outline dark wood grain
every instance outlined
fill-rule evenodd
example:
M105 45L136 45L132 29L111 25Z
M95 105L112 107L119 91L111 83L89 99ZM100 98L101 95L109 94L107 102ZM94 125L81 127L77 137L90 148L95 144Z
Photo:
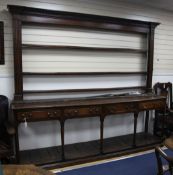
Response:
M54 174L49 171L47 171L41 168L37 167L33 165L4 165L2 166L4 175L20 175L18 174L23 175L32 175L30 174L35 175L52 175Z
M64 135L65 135L64 131L64 127L65 119L61 119L63 120L60 120L61 132L61 157L63 162L65 159L64 144L65 146L64 139Z
M147 71L147 80L146 84L147 88L147 92L152 92L152 85L153 69L153 60L154 56L153 58L154 52L154 37L155 25L151 24L149 29L148 38L148 56Z
M172 136L168 138L164 141L164 145L168 148L172 150L173 150L173 136Z
M122 48L113 48L97 47L92 47L78 46L58 45L46 45L30 44L22 44L23 49L45 49L62 50L74 50L81 51L79 50L84 51L91 51L108 52L113 52L130 53L134 53L147 54L147 50L139 49Z
M13 27L14 43L15 49L14 47L15 73L15 88L15 99L23 99L23 80L22 75L45 75L49 74L44 72L42 73L38 73L24 72L22 73L22 55L21 48L22 50L21 37L21 23L24 25L29 24L50 26L51 25L56 25L60 26L61 25L69 27L81 27L85 29L90 28L93 30L103 29L108 31L111 30L123 32L127 32L138 33L144 34L148 36L148 50L142 50L126 48L98 48L74 46L55 46L45 45L23 44L23 48L48 49L70 49L81 50L110 51L114 51L124 53L147 53L148 57L147 72L129 72L128 75L147 75L147 84L146 82L147 89L151 91L152 77L153 58L154 40L154 30L158 23L126 19L103 16L83 14L79 13L65 12L33 8L21 6L17 6L9 5L8 8L13 16ZM90 72L92 73L82 73L84 72L78 73L79 72L74 73L70 72L62 73L54 72L56 73L50 73L49 75L72 75L70 76L77 75L98 75L101 73ZM128 72L122 73L124 72L116 72L112 73L108 72L103 72L102 75L124 75Z
M13 20L13 44L14 60L14 76L15 92L14 99L19 100L23 99L23 86L22 69L22 45L21 47L22 39L22 34L21 32L22 28L22 24L20 20L18 20L16 15L14 15Z
M102 114L101 116L100 114L100 154L103 154L103 145L104 141L103 143L104 139L104 120L106 116Z
M162 95L166 97L167 99L167 101L165 105L165 109L163 110L156 110L155 112L154 129L154 134L160 136L166 135L170 135L167 133L171 133L173 130L173 114L172 97L172 84L171 82L161 83L159 82L154 85L154 90L155 94ZM165 116L166 114L166 118Z
M105 16L94 15L78 13L60 11L56 11L43 9L35 8L20 6L8 5L8 8L12 14L18 14L21 21L26 24L43 25L49 26L51 25L58 26L62 25L60 26L76 27L93 29L118 31L125 32L140 33L145 34L149 32L149 26L152 24L156 26L160 23L154 23L152 22L135 20L118 18Z
M100 116L102 120L100 129L100 153L102 154L104 150L103 145L104 140L103 133L103 129L104 123L103 117L114 114L133 113L137 114L141 111L147 110L158 109L162 109L165 107L166 99L164 96L157 96L150 94L145 94L141 95L136 95L116 96L118 95L112 96L101 96L77 98L58 99L48 100L45 103L45 100L25 101L24 100L20 101L14 101L11 106L14 113L15 119L18 124L25 121L30 122L42 121L47 120L59 120L61 125L61 139L62 143L61 148L61 155L63 162L65 159L65 154L64 132L65 134L64 127L65 121L68 119L80 118ZM136 141L137 115L135 115L134 125L134 129L133 144L131 143L134 149L136 146ZM19 151L18 146L18 141L16 144L17 156Z
M26 94L33 94L37 93L35 94L46 93L66 93L81 92L95 92L106 91L111 92L109 91L124 90L134 90L139 89L144 90L147 88L144 86L133 86L129 87L123 87L107 88L99 88L83 89L68 89L64 90L66 89L58 90L24 90L23 93Z
M1 20L0 22L0 65L6 64L5 63L5 59L4 56L5 58L4 51L4 24Z
M64 126L67 119L91 117L101 117L100 134L100 140L92 143L97 145L97 154L93 154L95 151L90 147L88 151L92 150L93 160L103 154L106 149L104 142L104 118L109 115L114 114L135 113L135 115L141 111L157 109L163 109L165 106L166 98L162 96L156 96L152 94L130 95L123 95L119 96L115 95L89 97L69 99L70 98L63 99L35 100L27 101L23 100L23 94L39 93L76 92L83 92L83 90L79 89L64 91L55 90L51 91L48 90L44 91L31 91L23 90L23 79L26 76L76 76L91 76L89 75L102 76L108 75L131 76L138 75L147 77L146 85L147 89L147 92L151 91L153 62L154 36L154 30L158 23L111 17L105 16L93 15L69 12L55 11L29 7L8 5L8 9L12 15L13 23L14 64L15 88L14 100L11 106L16 123L16 130L18 129L18 125L24 121L33 122L48 120L58 120L61 125L61 138L60 161L65 161L69 158L78 159L84 155L86 161L89 156L87 149L88 145L80 147L80 145L75 145L72 149L73 151L69 157L68 152L65 142L65 133ZM147 71L135 72L63 72L55 72L51 73L41 72L23 72L22 67L22 49L56 49L94 51L107 51L124 53L147 54ZM21 30L23 25L30 25L51 27L52 26L58 27L60 26L77 29L78 28L94 30L95 31L99 30L99 31L103 30L107 32L120 32L140 34L142 36L148 37L148 46L147 50L140 50L128 48L97 48L73 46L64 46L36 45L22 44ZM140 147L137 143L137 135L136 131L137 127L137 117L135 117L134 124L134 128L133 139L127 142L131 144L130 149L135 149ZM42 151L38 150L28 154L29 158L32 155L39 163L39 159L43 161ZM16 159L18 163L20 162L18 133L16 133ZM122 142L120 142L120 147L123 148L123 153L129 149L129 144L128 146ZM121 90L128 89L125 87L113 89L116 90ZM115 144L108 144L113 148ZM58 160L59 160L59 155L55 154ZM99 91L99 89L93 89L93 91ZM34 153L38 153L38 157L36 157ZM128 87L134 89L138 87ZM44 155L49 152L44 151ZM113 90L112 87L109 90Z
M163 96L157 96L149 94L143 94L145 95L141 95L117 96L97 96L89 97L71 98L55 99L39 100L33 100L17 101L13 101L11 106L13 110L19 110L18 112L20 112L20 110L26 110L28 109L30 111L38 109L44 109L64 107L78 107L98 105L114 104L118 105L115 109L119 110L118 109L127 111L131 110L131 106L130 106L125 109L123 109L123 105L121 105L119 104L124 104L124 105L137 103L139 105L135 106L134 107L133 109L134 111L136 106L136 110L147 110L151 109L160 108L164 109L166 98ZM107 111L109 112L113 113L111 111ZM116 110L114 111L117 112Z
M65 146L65 151L66 163L73 163L77 160L81 160L86 161L86 156L89 162L95 157L97 157L97 159L104 159L106 155L107 156L110 156L111 152L112 153L116 154L113 156L118 156L117 152L122 154L126 149L126 154L135 151L132 147L133 134L129 134L129 135L114 137L104 139L104 154L101 155L99 154L100 150L99 143L100 145L99 140L90 141L86 142L71 144ZM53 166L50 164L58 163L58 166L63 166L64 162L61 162L61 145L56 147L43 148L32 150L28 150L22 151L20 152L21 156L21 163L26 164L27 162L27 164L31 162L37 165L46 165L50 167ZM136 145L138 146L138 149L141 148L155 144L161 143L162 140L159 138L150 134L141 133L137 133L136 137L137 139ZM38 156L38 152L43 155L44 155L45 159L40 158L44 156ZM29 157L28 156L28 155L33 155ZM49 162L49 165L46 163ZM34 157L36 156L37 158Z
M133 147L136 147L136 138L137 126L138 112L135 112L134 115L134 129L133 142Z
M22 75L25 76L81 76L79 75L84 76L84 75L87 76L95 76L93 75L97 76L112 75L146 75L147 73L148 72L140 71L138 72L23 72Z

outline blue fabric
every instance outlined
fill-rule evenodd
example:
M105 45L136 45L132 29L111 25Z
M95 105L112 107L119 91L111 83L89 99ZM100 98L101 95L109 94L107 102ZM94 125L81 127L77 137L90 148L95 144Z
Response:
M142 156L137 156L130 158L125 159L112 162L105 163L77 169L67 171L59 173L57 174L60 175L157 175L157 164L156 160L155 153L148 153L150 154L140 155ZM166 150L167 154L173 156L173 152L169 150ZM169 173L165 173L165 175L169 175Z

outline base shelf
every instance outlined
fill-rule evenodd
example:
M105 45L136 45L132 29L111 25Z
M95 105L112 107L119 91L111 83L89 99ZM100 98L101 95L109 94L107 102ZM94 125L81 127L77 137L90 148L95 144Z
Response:
M162 140L158 137L148 133L137 133L136 138L136 146L135 148L132 146L133 134L115 137L104 139L103 150L104 150L103 154L100 154L99 140L92 141L65 145L65 161L62 161L61 156L61 146L52 147L30 150L20 151L20 159L21 157L20 163L23 164L31 164L51 166L56 164L59 166L66 166L68 163L73 164L82 162L102 159L113 156L119 156L119 155L132 153L145 148L150 148L155 145L161 143Z

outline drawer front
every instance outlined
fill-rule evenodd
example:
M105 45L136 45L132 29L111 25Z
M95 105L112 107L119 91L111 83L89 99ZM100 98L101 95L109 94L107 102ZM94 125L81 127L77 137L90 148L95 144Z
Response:
M120 104L108 105L106 106L104 112L105 110L106 115L113 114L125 113L134 112L136 111L136 106L135 108L136 104L134 103L124 103Z
M24 122L25 120L29 122L30 121L37 121L44 120L59 119L61 116L61 110L51 110L49 111L33 111L27 112L29 111L19 112L17 115L17 120L21 122Z
M64 109L64 117L67 118L83 117L86 117L84 116L89 117L96 116L101 114L101 108L96 106L92 106L94 107L71 107L67 109Z
M157 101L148 101L139 103L139 110L146 110L157 109L161 109L162 107L162 110L165 106L165 101L159 100Z

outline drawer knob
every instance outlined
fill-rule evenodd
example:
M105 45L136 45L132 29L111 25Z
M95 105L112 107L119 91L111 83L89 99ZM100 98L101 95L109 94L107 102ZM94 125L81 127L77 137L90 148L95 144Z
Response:
M78 113L78 110L74 110L74 113Z
M23 119L24 118L29 119L27 118L32 117L32 113L24 112L26 113L22 113L21 115Z
M109 111L112 113L114 113L114 110L112 109Z
M27 127L27 122L26 118L24 118L24 123L26 129Z
M97 108L94 110L97 112L99 112L99 109Z
M128 106L125 107L127 111L128 110L131 108Z
M93 108L89 108L91 109L88 111L93 112L94 111Z
M108 111L108 112L113 113L114 113L116 109L114 108L110 108Z
M145 110L146 109L147 109L148 106L146 104L143 106Z
M54 117L54 115L50 112L48 112L48 117Z

